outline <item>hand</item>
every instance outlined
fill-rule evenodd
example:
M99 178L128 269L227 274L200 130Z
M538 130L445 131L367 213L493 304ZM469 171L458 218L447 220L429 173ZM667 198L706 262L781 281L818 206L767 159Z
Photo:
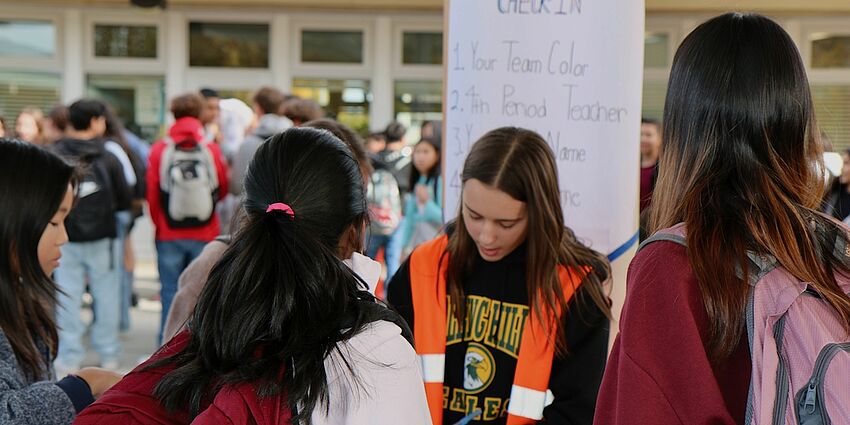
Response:
M115 372L105 369L93 367L87 367L80 370L76 373L76 376L84 380L89 386L95 399L99 398L103 393L123 378L123 376Z
M429 201L431 197L430 196L427 186L421 184L417 184L414 189L417 202L418 205L423 205Z

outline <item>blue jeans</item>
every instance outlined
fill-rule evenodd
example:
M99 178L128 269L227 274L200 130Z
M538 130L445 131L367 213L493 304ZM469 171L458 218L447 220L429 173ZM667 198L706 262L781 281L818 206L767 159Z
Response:
M400 266L400 260L402 249L402 245L403 231L400 225L391 235L381 235L371 234L367 235L367 250L366 255L371 258L375 258L380 248L384 247L384 259L387 270L387 275L384 281L386 285Z
M131 211L116 211L117 237L115 243L116 257L120 266L119 277L121 283L119 331L126 331L130 329L130 316L129 312L132 299L133 274L126 269L126 265L124 261L125 255L125 242L129 236L130 224L133 220Z
M177 291L179 275L187 268L191 261L198 257L206 244L206 242L194 240L175 240L171 241L156 241L157 261L161 287L160 293L162 308L157 344L161 346L163 329L172 302Z
M118 337L118 329L120 310L120 265L116 257L115 239L103 239L90 242L71 242L61 248L62 256L60 267L55 270L55 279L62 292L59 296L57 310L57 324L60 328L57 361L66 367L77 368L85 357L85 351L81 340L86 328L80 317L80 309L87 276L91 295L94 301L92 306L96 319L91 326L91 345L100 356L101 363L117 361L122 350Z

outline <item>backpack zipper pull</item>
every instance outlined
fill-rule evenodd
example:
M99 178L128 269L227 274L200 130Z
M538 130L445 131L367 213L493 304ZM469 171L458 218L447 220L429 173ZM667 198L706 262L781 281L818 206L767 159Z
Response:
M816 400L816 382L812 381L809 385L806 393L805 402L804 406L807 413L812 414L815 412L816 408L815 402Z

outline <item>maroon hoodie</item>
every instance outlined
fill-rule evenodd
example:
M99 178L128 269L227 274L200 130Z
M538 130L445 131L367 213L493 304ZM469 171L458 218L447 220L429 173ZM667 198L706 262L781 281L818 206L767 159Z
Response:
M675 424L691 425L742 424L744 420L750 377L750 358L745 334L732 356L713 368L706 352L708 321L701 295L684 247L675 243L663 241L649 244L637 254L630 265L627 278L627 295L620 321L620 331L610 356L597 402L594 423L600 425L621 425L644 424L660 425Z
M167 145L165 140L160 140L152 146L146 174L147 191L146 196L152 220L155 226L155 237L156 241L191 240L210 242L220 234L220 226L218 214L214 213L212 220L204 226L190 228L172 229L168 225L160 198L160 169L163 152ZM218 145L204 141L203 127L200 121L192 117L184 117L177 120L168 130L168 134L172 141L196 140L206 143L212 154L215 162L218 176L220 199L227 194L228 181L227 169L220 149Z

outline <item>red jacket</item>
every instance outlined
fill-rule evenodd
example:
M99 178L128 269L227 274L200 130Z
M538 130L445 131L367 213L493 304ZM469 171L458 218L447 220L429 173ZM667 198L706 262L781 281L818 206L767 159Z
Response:
M147 365L179 351L189 342L189 331L183 331L177 335L147 361L131 372L79 415L75 421L74 425L166 425L189 424L187 411L166 412L152 394L155 386L165 374L174 369L171 365L150 370L143 370ZM285 396L258 399L256 388L248 383L236 386L224 386L209 405L205 406L200 414L190 424L195 425L236 425L240 424L263 425L282 425L289 424L290 412L285 402Z
M705 349L708 325L707 314L684 247L672 242L655 242L641 250L630 265L627 278L627 295L620 321L620 331L610 356L597 401L594 423L598 425L622 425L641 424L664 425L717 425L740 424L744 422L751 368L746 333L730 359L712 368Z
M186 240L211 241L220 234L220 226L218 214L214 213L212 220L207 224L201 227L180 229L172 229L168 226L160 198L160 167L163 152L167 145L165 140L160 140L152 146L146 173L146 198L155 228L155 239L159 241ZM202 141L204 137L203 126L197 119L190 117L184 117L177 120L169 129L168 134L171 139L178 142L190 139ZM219 146L213 143L205 142L212 153L215 162L219 185L219 195L222 199L227 193L228 183L227 168L221 152Z

